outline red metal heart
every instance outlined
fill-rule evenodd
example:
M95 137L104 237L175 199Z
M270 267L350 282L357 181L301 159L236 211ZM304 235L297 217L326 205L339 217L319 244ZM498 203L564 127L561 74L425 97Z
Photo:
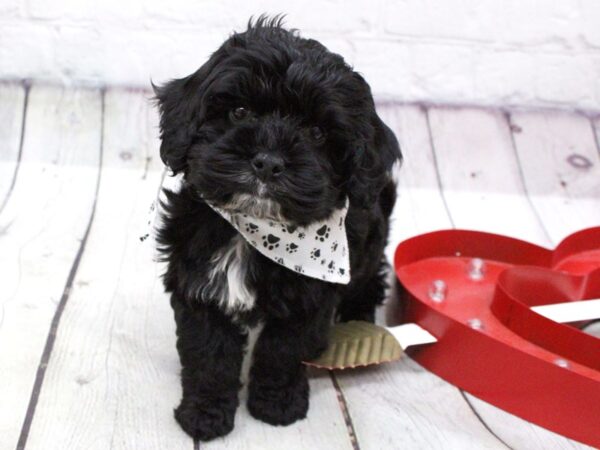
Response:
M407 353L425 367L455 385L503 409L551 430L593 446L600 445L600 341L571 326L554 322L534 312L530 306L600 297L600 227L577 232L567 238L553 251L523 241L487 233L459 230L440 231L415 237L400 244L396 249L395 266L397 277L405 290L403 322L414 322L426 329L439 340L436 344L409 348ZM447 289L443 301L429 295L434 280L443 280ZM469 275L473 258L483 258L485 266L482 278Z
M530 342L565 358L591 368L600 372L600 340L566 324L557 323L534 312L530 307L556 303L558 298L565 302L600 298L600 269L594 270L584 277L537 267L515 267L500 274L491 306L491 311L504 326Z

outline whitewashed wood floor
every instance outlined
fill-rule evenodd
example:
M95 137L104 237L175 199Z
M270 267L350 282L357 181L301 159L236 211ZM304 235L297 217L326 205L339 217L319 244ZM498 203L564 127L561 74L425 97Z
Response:
M286 428L274 428L250 418L242 399L234 431L225 438L206 444L193 442L177 426L171 414L180 396L172 314L158 277L162 269L152 261L152 250L138 241L141 222L158 185L162 167L158 157L157 120L147 92L115 89L101 90L1 84L0 93L0 448L55 449L321 449L468 448L561 449L585 447L528 423L456 389L407 358L397 363L338 373L311 371L311 408L307 419ZM378 111L397 134L405 155L389 255L397 242L416 234L450 226L500 232L551 247L574 230L600 224L600 120L577 114L558 112L520 112L381 104Z

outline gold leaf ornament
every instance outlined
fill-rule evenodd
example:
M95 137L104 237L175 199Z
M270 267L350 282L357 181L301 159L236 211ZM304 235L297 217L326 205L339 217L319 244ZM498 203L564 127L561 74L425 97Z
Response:
M368 322L358 321L337 324L332 327L330 333L329 345L325 352L318 358L305 364L321 368L334 369L346 369L392 361L399 359L403 352L402 347L390 332L384 328Z

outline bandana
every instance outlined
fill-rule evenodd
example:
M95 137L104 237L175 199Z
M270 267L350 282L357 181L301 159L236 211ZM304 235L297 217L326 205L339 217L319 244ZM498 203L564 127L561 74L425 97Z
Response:
M345 219L347 212L347 205L341 209L336 209L327 219L313 223L307 226L300 227L269 219L256 218L245 214L226 211L209 204L211 208L217 212L235 228L245 239L249 244L262 254L276 263L296 272L311 277L335 283L347 284L350 280L349 255L345 224Z
M234 227L252 247L271 260L295 272L314 278L335 283L348 284L350 280L350 269L348 245L346 232L345 221L348 208L348 201L343 208L334 210L332 214L326 219L312 223L306 226L295 226L275 220L254 217L242 213L226 211L207 202L208 205ZM150 209L150 217L147 221L146 226L154 230L159 203L155 200ZM139 238L143 241L150 236L151 232L146 232ZM162 181L166 182L171 177L164 177Z

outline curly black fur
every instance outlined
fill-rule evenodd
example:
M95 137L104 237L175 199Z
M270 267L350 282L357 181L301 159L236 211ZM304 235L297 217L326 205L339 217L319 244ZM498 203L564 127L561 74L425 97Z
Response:
M308 409L308 385L302 361L317 357L327 346L328 329L333 320L373 319L375 306L383 300L386 266L383 256L388 230L388 219L395 201L395 186L390 176L391 166L402 157L395 136L377 115L368 83L339 57L315 40L301 38L295 30L284 30L280 16L269 19L261 15L245 32L233 34L196 73L155 88L161 116L161 158L174 173L184 173L184 183L180 193L166 192L164 223L158 240L168 265L163 281L171 299L177 325L177 346L181 361L183 398L174 415L186 432L203 441L227 434L233 427L240 385L239 376L247 338L246 328L260 320L265 324L254 350L249 386L248 409L253 416L270 424L285 425L305 417ZM301 275L276 264L251 248L243 259L245 281L255 298L251 309L232 313L201 293L215 253L229 244L238 232L206 204L205 200L226 208L242 193L250 198L262 197L280 206L281 217L300 226L326 217L336 208L350 201L346 223L349 245L352 279L348 285L329 283ZM286 167L276 179L260 184L252 170L251 159L260 152L280 157ZM243 106L248 114L241 119L234 117L231 111Z

